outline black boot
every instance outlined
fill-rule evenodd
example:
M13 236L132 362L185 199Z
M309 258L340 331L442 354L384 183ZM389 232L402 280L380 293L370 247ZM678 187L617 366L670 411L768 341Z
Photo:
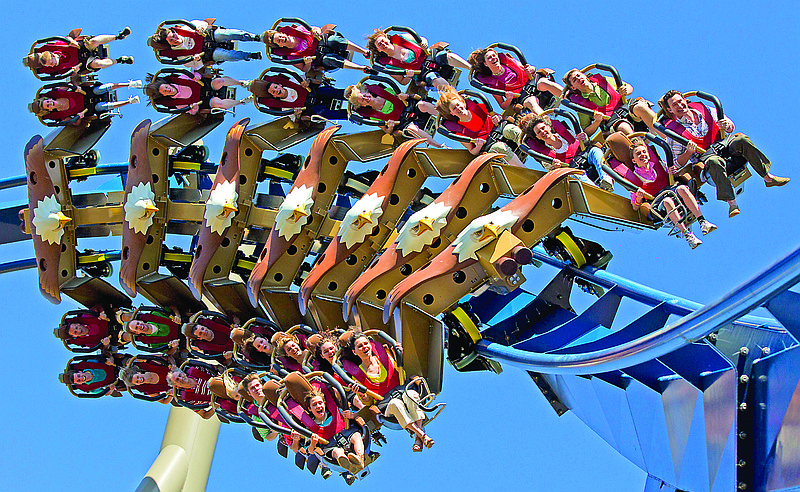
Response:
M123 64L133 64L135 59L131 56L121 56L116 59L116 63Z
M130 28L127 26L121 30L116 36L117 41L118 40L125 39L132 32Z
M261 52L254 52L250 54L250 59L253 60L258 60L262 59L262 55Z

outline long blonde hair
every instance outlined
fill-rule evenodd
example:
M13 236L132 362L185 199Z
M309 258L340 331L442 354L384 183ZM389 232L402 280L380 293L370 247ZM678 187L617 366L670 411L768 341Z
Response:
M439 91L439 98L436 104L436 109L442 116L444 118L450 121L457 121L457 118L451 114L449 106L454 100L460 100L466 104L466 100L453 86L447 85Z

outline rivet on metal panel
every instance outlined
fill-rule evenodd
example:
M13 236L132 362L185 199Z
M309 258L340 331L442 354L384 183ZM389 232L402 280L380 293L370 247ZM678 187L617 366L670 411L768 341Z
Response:
M749 377L746 375L741 375L739 378L739 382L742 384L747 384L749 381Z
M741 402L743 403L739 404L739 407L738 407L740 411L746 411L747 409L747 404L745 402Z
M739 351L740 355L745 356L747 356L749 353L749 349L746 347L741 347Z

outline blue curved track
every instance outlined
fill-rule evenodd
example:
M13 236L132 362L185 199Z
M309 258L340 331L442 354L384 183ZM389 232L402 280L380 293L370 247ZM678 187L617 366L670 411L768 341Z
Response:
M477 352L484 357L527 370L557 411L570 410L620 453L649 474L646 490L726 491L735 490L796 490L800 483L800 459L791 451L800 440L797 420L800 415L800 399L794 396L800 388L800 365L796 352L800 330L800 295L790 290L800 279L800 247L758 275L705 307L594 268L575 269L537 251L535 258L560 270L555 279L527 305L514 307L514 315L481 327L483 338L477 345ZM605 293L583 312L576 315L568 303L574 278L605 288ZM623 327L611 327L622 298L642 305L645 313ZM471 300L472 311L481 319L496 317L502 297ZM748 315L759 306L767 309L774 319Z

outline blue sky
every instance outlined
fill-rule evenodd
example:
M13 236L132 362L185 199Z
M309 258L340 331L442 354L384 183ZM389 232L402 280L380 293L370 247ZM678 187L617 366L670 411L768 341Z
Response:
M616 255L608 270L625 277L703 303L715 300L798 245L795 193L800 182L791 142L797 104L797 7L787 2L730 2L720 4L615 2L522 3L499 11L488 2L402 2L356 5L346 3L264 4L180 2L163 9L161 2L107 2L88 9L66 8L63 1L16 4L6 11L6 48L0 55L6 70L7 113L0 134L0 177L23 175L22 148L32 135L48 133L26 109L39 83L19 61L35 38L65 33L79 25L88 33L115 32L129 24L134 34L111 45L111 55L134 54L137 63L101 71L103 82L139 78L160 68L144 40L162 19L218 17L218 24L261 32L281 16L299 16L314 25L337 23L342 34L359 43L375 26L409 25L432 42L443 40L465 58L472 50L500 40L519 46L533 65L552 68L559 76L571 68L601 61L615 65L636 94L654 101L668 89L701 89L718 95L731 119L773 160L775 173L795 178L784 188L766 189L756 177L747 182L740 203L742 214L727 220L727 205L714 201L704 206L705 216L720 227L694 252L681 239L668 238L665 232L608 232L573 224L573 230L601 243ZM6 490L133 490L157 454L169 407L126 399L77 400L55 378L71 355L51 335L63 312L78 307L67 298L60 306L52 306L38 294L35 271L23 271L0 277L0 295L7 300L0 316L4 324L1 393L12 397L0 408L0 432L4 437L0 465ZM502 375L457 373L447 365L442 396L449 406L429 430L437 445L421 454L411 454L411 439L402 433L392 433L367 482L353 487L430 490L516 489L558 491L642 491L646 474L616 453L571 413L558 418L525 373L509 367ZM345 487L335 476L325 483L276 456L273 445L254 442L247 426L222 427L208 490L234 486ZM127 107L98 146L105 164L127 161L131 129L144 118L158 119L159 115L143 105ZM268 61L223 64L226 75L244 79L257 77ZM236 120L230 119L205 139L214 162L219 158L226 129ZM534 292L553 277L554 269L526 269L527 287ZM0 262L33 256L30 242L3 246ZM339 87L358 81L359 73L335 72ZM237 109L237 117L267 120L251 106ZM3 191L2 202L26 200L24 190ZM103 243L82 243L82 247L119 247L119 237ZM343 131L358 131L362 128L347 125Z

